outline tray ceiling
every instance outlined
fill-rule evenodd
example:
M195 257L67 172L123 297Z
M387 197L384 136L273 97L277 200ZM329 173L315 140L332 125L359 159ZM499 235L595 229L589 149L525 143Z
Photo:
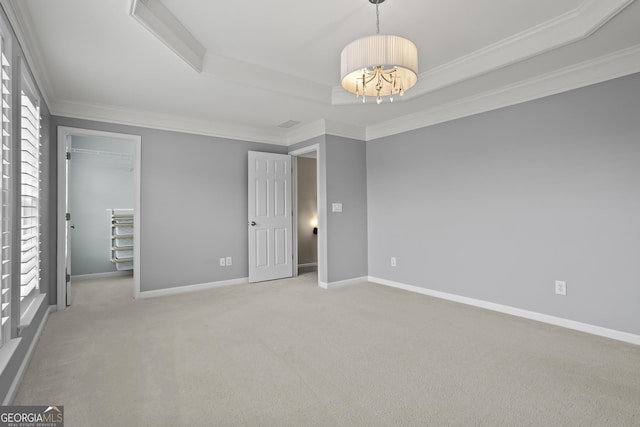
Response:
M634 0L486 0L480 3L463 0L389 0L380 5L380 32L405 36L417 44L420 57L420 81L399 103L363 105L339 86L339 58L342 48L352 40L375 33L375 8L366 0L214 2L203 0L54 0L0 0L18 35L52 114L145 126L262 142L290 144L324 133L368 140L536 98L640 71L640 5ZM290 127L278 126L286 122L300 122Z

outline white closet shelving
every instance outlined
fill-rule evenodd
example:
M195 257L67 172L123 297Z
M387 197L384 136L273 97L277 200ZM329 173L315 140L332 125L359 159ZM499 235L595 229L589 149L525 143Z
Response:
M111 253L111 260L115 265L117 270L133 270L134 248L134 233L133 229L134 225L134 216L133 209L110 209L111 215L111 235L110 237L111 245L110 249Z

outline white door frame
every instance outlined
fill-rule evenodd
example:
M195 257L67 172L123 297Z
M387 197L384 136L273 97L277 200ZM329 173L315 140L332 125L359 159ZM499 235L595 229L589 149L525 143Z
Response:
M293 219L294 219L293 231L294 235L293 243L294 263L294 276L298 276L298 238L297 234L298 212L298 202L297 191L298 187L297 176L297 157L312 152L316 151L316 175L317 195L316 206L317 204L318 238L317 258L318 270L318 285L321 286L321 273L325 267L326 257L326 251L323 249L326 248L327 226L324 198L324 193L321 189L321 168L320 166L322 153L320 144L315 144L305 147L289 152L293 160L292 162L294 171L293 174L292 198L294 209Z
M58 126L57 138L58 146L58 171L57 182L58 186L57 239L57 310L64 310L66 306L65 249L65 243L66 211L65 202L67 195L66 177L64 173L66 158L65 141L72 136L94 136L118 139L133 142L135 147L135 155L133 161L134 189L134 267L133 271L134 281L134 298L140 298L140 217L141 216L140 201L141 142L141 136L135 135L101 131L63 126Z

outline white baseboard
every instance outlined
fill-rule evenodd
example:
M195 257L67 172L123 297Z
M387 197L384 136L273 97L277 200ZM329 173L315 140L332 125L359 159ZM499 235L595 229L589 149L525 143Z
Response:
M53 306L49 306L45 311L45 313L30 345L24 357L21 362L20 366L2 403L2 405L11 405L14 400L32 357L45 325L46 325L50 312L54 310Z
M311 263L308 263L298 264L298 268L316 267L317 267L318 264L315 262Z
M248 283L248 278L239 278L230 280L191 285L175 287L150 291L142 291L136 296L141 299L158 297L172 295L217 288L228 286L244 284Z
M319 286L324 289L330 289L347 286L359 283L368 282L368 276L364 276L362 277L356 278L339 281L333 282L319 282Z
M374 283L451 301L499 312L541 322L600 336L633 344L640 345L640 335L624 332L553 316L480 300L414 286L369 276L368 281Z
M124 270L122 271L107 272L79 275L75 275L71 276L71 280L86 280L104 278L129 276L133 277L133 270Z

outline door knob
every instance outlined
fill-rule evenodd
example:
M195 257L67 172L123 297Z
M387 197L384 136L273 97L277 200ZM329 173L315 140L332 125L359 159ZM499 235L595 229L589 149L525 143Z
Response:
M255 221L251 221L247 223L249 224L247 225L255 226L256 224L256 222Z

